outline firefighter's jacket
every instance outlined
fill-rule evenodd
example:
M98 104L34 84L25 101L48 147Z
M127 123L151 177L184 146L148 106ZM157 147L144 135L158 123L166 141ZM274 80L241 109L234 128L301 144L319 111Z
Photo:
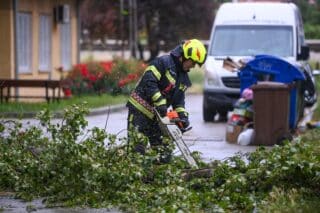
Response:
M146 69L145 72L139 81L136 87L131 94L127 104L128 107L134 107L150 119L154 119L154 113L153 108L163 105L170 106L177 111L180 117L188 117L188 114L185 109L185 90L192 85L191 84L188 74L182 69L182 65L178 59L182 52L181 46L177 46L169 55L165 55L154 59Z

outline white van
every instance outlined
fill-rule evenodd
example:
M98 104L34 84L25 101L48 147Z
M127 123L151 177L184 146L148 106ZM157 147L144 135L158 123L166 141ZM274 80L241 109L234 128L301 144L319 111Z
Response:
M242 58L250 57L261 54L265 54L277 56L295 64L299 63L307 72L311 72L311 67L305 62L309 57L309 49L305 44L303 25L300 12L296 5L292 3L268 2L240 2L238 3L225 3L220 6L216 15L211 34L208 49L208 56L205 65L204 97L203 102L203 117L204 121L212 121L217 113L222 120L225 120L228 112L233 109L233 105L239 97L240 89L240 81L236 73L225 70L222 65L224 58L229 57L236 61Z

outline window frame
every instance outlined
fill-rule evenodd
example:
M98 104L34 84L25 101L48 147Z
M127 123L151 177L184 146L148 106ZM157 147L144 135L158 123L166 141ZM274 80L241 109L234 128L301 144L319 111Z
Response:
M44 13L40 13L39 16L39 28L38 51L38 68L39 72L51 72L52 64L52 16L49 14ZM48 28L42 28L43 25L42 20L46 22L45 25ZM42 60L42 57L46 56L47 60L46 59ZM46 20L41 19L46 17ZM46 40L41 40L43 39L48 39Z
M65 71L70 70L72 67L72 37L71 24L70 22L68 23L61 23L60 26L60 61L61 65Z
M22 11L17 13L17 48L18 52L16 56L17 58L18 73L21 74L31 74L32 72L32 64L33 58L32 51L33 47L32 28L33 27L32 20L32 13L30 12L26 12Z

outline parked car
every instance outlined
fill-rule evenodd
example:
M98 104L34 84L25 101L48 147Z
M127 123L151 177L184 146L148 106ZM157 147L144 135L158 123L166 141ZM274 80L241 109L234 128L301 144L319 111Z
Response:
M205 122L212 121L217 114L222 120L226 120L227 113L233 109L233 105L240 96L240 81L236 73L228 71L222 67L223 60L229 57L235 61L257 55L266 54L279 57L299 67L305 73L307 80L305 83L305 102L308 107L316 103L317 97L313 72L307 61L309 57L309 47L305 45L305 41L302 18L298 7L292 3L268 2L240 2L236 3L225 3L221 5L216 15L212 28L208 49L208 56L205 65L205 73L203 107L203 118Z
M317 101L317 92L315 76L320 74L319 70L313 70L310 64L306 62L301 66L301 68L304 72L306 79L306 80L303 85L304 87L304 97L305 105L306 107L310 107L314 105Z

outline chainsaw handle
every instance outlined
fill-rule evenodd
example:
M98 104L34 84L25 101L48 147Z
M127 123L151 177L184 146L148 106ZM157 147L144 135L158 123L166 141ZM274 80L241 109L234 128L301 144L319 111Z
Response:
M174 118L169 120L171 121L169 122L175 123L179 128L180 129L184 129L183 124L184 123L182 123L180 118Z
M192 127L190 126L186 128L184 128L180 118L172 118L171 117L170 122L174 123L178 126L182 133L186 132L192 129Z
M190 126L186 128L180 128L181 132L184 133L191 130L193 128Z

